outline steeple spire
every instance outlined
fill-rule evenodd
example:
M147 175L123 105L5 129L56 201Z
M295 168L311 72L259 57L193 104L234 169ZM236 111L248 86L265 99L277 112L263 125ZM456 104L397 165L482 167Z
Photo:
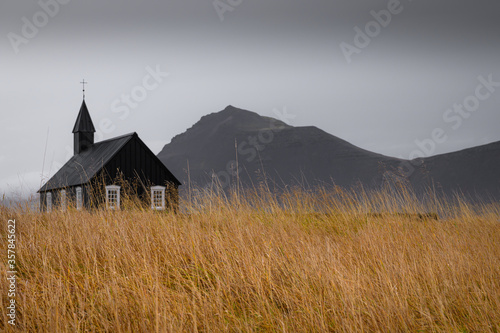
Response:
M74 133L74 153L75 155L88 148L94 144L94 133L96 132L88 110L84 99L83 101L73 129L72 133Z
M96 132L92 121L87 107L86 104L85 100L83 100L78 116L73 129L72 133L83 132L92 133Z

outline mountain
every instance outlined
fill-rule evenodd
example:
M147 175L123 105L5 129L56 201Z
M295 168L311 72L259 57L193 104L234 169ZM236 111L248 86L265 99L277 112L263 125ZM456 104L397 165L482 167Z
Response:
M408 180L420 191L430 185L447 194L460 190L472 193L489 193L494 197L500 199L500 183L498 173L500 162L500 142L463 151L410 161L403 160L374 153L357 147L314 126L302 127L290 126L279 120L261 116L256 113L229 106L222 111L204 116L195 124L185 132L174 137L170 143L166 145L157 156L161 159L184 185L209 186L215 179L225 188L237 182L236 167L240 168L238 175L240 183L250 186L256 186L265 179L270 186L279 188L296 185L308 187L320 184L328 184L349 187L361 182L365 188L377 188L390 178L400 179L401 173L406 174Z
M411 161L416 165L420 164L415 176L410 178L414 187L418 188L433 182L437 190L446 194L461 193L465 194L472 199L476 198L487 199L500 200L500 142L495 142L489 144L459 151Z

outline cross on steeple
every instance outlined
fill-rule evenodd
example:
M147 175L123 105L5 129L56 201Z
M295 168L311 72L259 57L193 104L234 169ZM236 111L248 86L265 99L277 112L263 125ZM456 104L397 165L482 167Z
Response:
M82 89L83 93L83 99L85 99L85 84L89 83L85 81L85 80L84 78L82 82L80 82L83 86L83 91Z

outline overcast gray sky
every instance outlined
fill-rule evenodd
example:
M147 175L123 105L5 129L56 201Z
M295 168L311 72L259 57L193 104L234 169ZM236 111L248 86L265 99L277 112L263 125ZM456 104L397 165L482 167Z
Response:
M485 86L484 81L500 82L500 5L499 1L429 0L374 1L330 0L193 0L148 1L5 0L0 5L0 37L1 70L0 193L32 193L72 155L72 130L82 99L80 80L88 80L86 101L101 138L108 138L134 131L157 153L174 136L183 132L206 114L219 111L229 104L274 117L274 108L295 115L290 124L297 126L313 125L365 149L392 156L407 158L419 150L428 155L444 153L500 140L500 87L494 83ZM428 142L436 128L442 129L447 139L431 148L419 148L415 140ZM448 110L466 101L472 111ZM149 73L157 71L156 80ZM125 95L133 96L127 103Z

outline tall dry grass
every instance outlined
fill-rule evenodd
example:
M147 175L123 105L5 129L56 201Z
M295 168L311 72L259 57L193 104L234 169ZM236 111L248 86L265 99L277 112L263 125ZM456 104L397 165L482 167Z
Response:
M44 214L2 208L0 212L2 226L14 217L17 223L18 316L16 328L6 323L7 283L2 282L0 328L5 331L42 332L174 332L189 331L378 332L424 331L429 332L500 332L500 208L498 204L473 206L462 201L446 202L435 199L422 203L410 194L347 192L337 191L291 191L279 196L264 190L230 198L201 192L181 204L179 214L154 212L137 206L117 212L100 210L79 212L72 209ZM6 228L2 227L0 251L3 264L7 261ZM433 215L416 215L435 211L442 217L437 221Z

